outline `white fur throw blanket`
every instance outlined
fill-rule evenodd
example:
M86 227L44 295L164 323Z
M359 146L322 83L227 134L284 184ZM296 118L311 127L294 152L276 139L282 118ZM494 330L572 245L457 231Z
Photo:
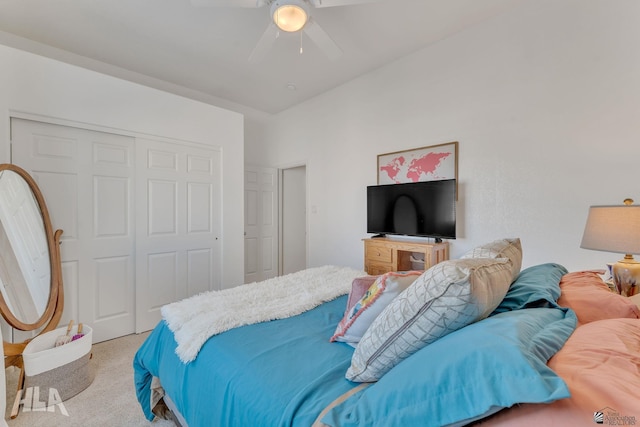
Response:
M219 291L209 291L162 307L161 311L163 319L174 334L177 344L176 353L183 362L187 363L194 360L203 344L212 336L236 327L295 316L333 299L350 292L353 279L365 275L365 272L345 267L325 266L305 270L255 283L247 284Z

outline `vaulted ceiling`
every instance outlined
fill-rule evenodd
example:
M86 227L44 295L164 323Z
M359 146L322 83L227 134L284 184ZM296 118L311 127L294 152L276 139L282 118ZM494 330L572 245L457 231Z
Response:
M306 35L298 33L281 33L261 61L254 63L247 60L270 22L269 5L258 8L196 5L197 0L0 0L0 43L29 51L234 110L248 109L271 114L277 113L444 38L507 10L524 0L382 0L336 7L311 8L313 20L327 32L343 52L337 60L330 60ZM231 3L231 0L206 0L211 3Z

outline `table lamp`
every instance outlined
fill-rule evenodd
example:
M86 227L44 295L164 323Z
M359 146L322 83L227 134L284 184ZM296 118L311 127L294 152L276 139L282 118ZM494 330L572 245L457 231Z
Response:
M640 263L633 258L633 254L640 254L640 205L633 205L633 199L624 199L624 205L596 206L591 206L589 212L580 248L625 254L624 258L614 264L612 270L613 281L617 292L624 296L631 296L639 293L640 281Z

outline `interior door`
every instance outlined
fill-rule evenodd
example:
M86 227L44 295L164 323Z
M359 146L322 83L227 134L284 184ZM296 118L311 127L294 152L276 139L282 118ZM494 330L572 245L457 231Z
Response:
M261 281L278 275L278 202L277 170L273 168L265 168L253 166L245 166L245 237L244 241L245 247L245 283Z
M221 157L219 151L198 146L165 142L137 138L136 143L137 160L136 177L137 194L136 203L136 332L142 332L153 328L161 318L160 309L162 305L202 292L221 288L222 267L221 258Z
M11 122L12 140L12 162L28 170L37 182L46 200L54 229L62 228L61 251L65 298L62 324L70 319L88 324L93 328L94 341L99 342L132 333L135 329L134 282L134 249L135 245L133 197L134 161L134 139L127 136L13 118Z
M299 166L282 170L282 208L280 221L282 225L281 274L287 274L299 271L307 268L307 233L306 192L306 166Z

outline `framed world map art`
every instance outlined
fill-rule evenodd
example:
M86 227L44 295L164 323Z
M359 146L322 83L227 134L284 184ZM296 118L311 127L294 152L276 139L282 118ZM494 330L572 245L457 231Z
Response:
M450 179L457 179L458 147L458 141L419 148L389 153L378 155L378 185Z

